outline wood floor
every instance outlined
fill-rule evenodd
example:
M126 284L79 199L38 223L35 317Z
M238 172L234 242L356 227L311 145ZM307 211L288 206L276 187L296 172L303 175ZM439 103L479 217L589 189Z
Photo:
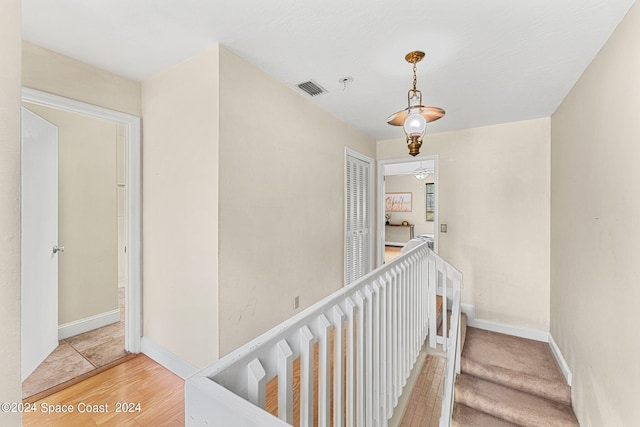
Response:
M388 262L401 255L401 251L402 247L392 246L385 246L385 262Z
M61 391L35 402L30 407L36 411L23 414L23 426L184 426L184 380L142 354L132 359ZM74 412L56 412L64 409ZM52 409L52 413L45 413L48 408ZM97 412L87 412L92 409Z
M438 427L441 413L442 396L444 381L444 374L446 363L446 358L430 355L427 356L422 367L417 366L413 369L420 369L420 373L411 394L410 399L404 412L401 420L400 427Z

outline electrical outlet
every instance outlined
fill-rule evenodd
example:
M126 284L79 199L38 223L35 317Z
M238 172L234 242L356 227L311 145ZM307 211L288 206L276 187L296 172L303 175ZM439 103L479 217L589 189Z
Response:
M447 224L442 224L441 223L440 228L441 233L447 233Z
M294 299L294 309L298 309L299 307L299 296L296 296Z

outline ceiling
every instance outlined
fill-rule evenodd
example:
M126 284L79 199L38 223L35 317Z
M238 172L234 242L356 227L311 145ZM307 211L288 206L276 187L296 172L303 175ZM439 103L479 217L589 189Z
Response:
M505 0L459 1L408 0L399 3L386 0L50 0L23 0L23 39L129 78L140 81L219 43L251 62L295 90L297 83L312 79L327 89L328 93L309 99L377 140L404 136L401 128L386 125L386 117L406 106L406 93L412 83L411 67L403 58L411 50L424 50L428 56L418 64L418 84L426 104L445 108L447 115L427 128L430 133L550 116L603 45L635 0L557 0L523 1ZM338 79L352 76L354 81L345 88Z

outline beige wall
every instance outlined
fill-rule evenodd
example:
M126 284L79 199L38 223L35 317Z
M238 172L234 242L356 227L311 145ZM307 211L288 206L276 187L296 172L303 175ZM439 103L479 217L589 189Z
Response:
M20 123L21 49L20 45L21 31L21 2L17 0L0 1L0 94L0 171L0 257L0 320L2 324L0 331L0 396L0 402L21 402L20 319L20 190L21 186L20 169ZM17 426L21 424L19 414L7 414L0 411L0 426Z
M423 155L439 154L439 222L448 224L448 233L439 233L439 253L464 272L463 303L475 305L476 318L548 332L549 324L549 218L550 118L533 120L427 135L421 151ZM404 138L378 142L378 159L408 157Z
M63 55L43 48L28 42L22 42L22 84L26 87L35 89L137 116L141 115L140 83L128 79L97 68Z
M220 355L224 354L293 315L293 298L299 295L301 309L342 287L344 258L344 167L346 146L375 159L375 142L313 104L303 95L284 85L226 49L220 48Z
M64 324L118 309L117 288L118 257L117 236L116 137L118 127L116 123L51 108L25 103L26 107L58 127L59 143L59 244L66 248L59 258L59 324Z
M144 335L193 365L202 367L218 358L218 72L218 48L215 47L142 82L144 148L143 153L143 297L143 315Z
M414 232L415 236L423 234L434 234L434 221L426 221L426 188L425 184L434 182L433 175L429 175L425 180L418 180L412 175L390 175L385 177L385 192L412 192L412 212L387 212L391 215L390 224L398 224L405 220L414 225ZM401 242L392 238L395 236L385 236L385 241L397 242ZM409 235L403 230L399 232L400 236Z
M637 425L640 418L640 364L637 359L640 352L638 309L640 299L640 278L638 266L640 251L640 132L638 116L640 109L640 51L637 44L640 39L640 4L636 4L629 13L552 117L551 222L551 332L573 372L572 402L582 426L624 426Z

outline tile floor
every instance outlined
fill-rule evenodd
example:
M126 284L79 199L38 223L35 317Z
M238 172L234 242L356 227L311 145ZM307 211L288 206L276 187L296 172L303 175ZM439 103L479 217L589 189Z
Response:
M119 305L121 316L119 322L59 341L59 345L52 353L22 384L22 393L23 399L31 396L96 369L128 355L124 348L124 288L119 288Z

